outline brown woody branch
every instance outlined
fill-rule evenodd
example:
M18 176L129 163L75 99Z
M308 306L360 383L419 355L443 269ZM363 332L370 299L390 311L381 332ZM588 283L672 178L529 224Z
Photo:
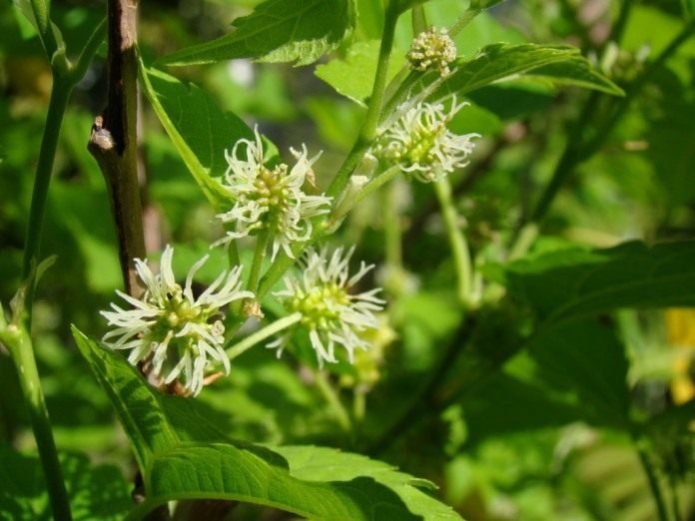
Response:
M136 17L138 0L108 0L108 78L107 105L102 115L97 117L93 126L88 148L97 161L106 180L116 227L120 262L126 291L133 296L141 296L143 289L136 275L133 263L134 258L144 258L146 254L143 229L142 208L138 170L137 143L137 116L138 106L136 45L137 41Z

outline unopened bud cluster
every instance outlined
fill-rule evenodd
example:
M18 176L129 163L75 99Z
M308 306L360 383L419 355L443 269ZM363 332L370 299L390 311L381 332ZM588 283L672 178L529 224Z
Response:
M447 29L432 27L427 30L418 34L412 43L411 48L407 56L410 63L413 68L420 71L425 71L436 69L442 77L448 76L451 72L449 66L456 58L457 52L456 46L448 34Z

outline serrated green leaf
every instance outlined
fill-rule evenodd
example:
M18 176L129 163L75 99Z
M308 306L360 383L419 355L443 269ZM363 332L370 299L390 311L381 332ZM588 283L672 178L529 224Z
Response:
M326 64L316 66L315 74L334 88L339 93L362 105L371 93L376 72L379 48L380 44L378 40L363 42L357 42L348 49L345 58L337 58ZM388 80L394 77L406 61L402 55L394 55L390 61L388 72Z
M237 19L233 24L236 28L233 32L215 40L180 50L164 58L161 62L171 66L207 63L240 58L251 58L267 62L292 62L296 65L305 65L315 61L324 54L336 48L353 26L353 15L351 2L347 0L268 0L258 6L251 15Z
M188 499L223 499L247 502L277 508L315 520L334 521L428 520L459 519L452 511L416 489L426 483L397 472L386 465L357 456L348 456L351 462L357 461L361 464L336 476L323 475L306 480L306 464L313 451L317 451L317 457L325 457L326 452L310 447L299 453L300 448L287 449L298 461L290 462L280 453L270 448L229 440L198 414L191 415L182 399L172 398L166 411L159 396L124 358L89 339L74 328L73 333L81 352L111 399L129 437L134 444L144 483L146 500L131 513L130 518L137 519L156 506L173 500ZM177 415L176 424L195 423L187 432L186 441L182 441L174 431L169 415ZM205 441L191 441L200 436Z
M467 61L459 60L452 73L433 94L433 98L439 98L453 94L462 95L494 83L515 79L520 76L541 79L554 83L579 86L622 96L622 90L611 81L594 69L588 61L580 54L578 49L568 46L549 46L530 44L493 44L483 48L475 58Z
M107 393L134 448L136 458L141 469L148 466L156 452L162 452L177 445L178 437L169 424L162 410L155 390L147 385L133 367L129 365L125 359L102 347L73 327L73 336L82 355L88 363L97 380Z
M312 481L347 481L363 476L369 477L395 491L413 513L421 516L426 520L461 520L460 516L449 507L436 500L421 489L437 489L435 485L429 481L412 477L383 462L372 460L362 455L346 453L331 448L306 446L289 446L285 447L274 447L273 450L284 457L288 462L291 475L297 478Z
M507 271L508 287L512 295L525 301L534 309L540 319L551 322L586 316L619 308L655 308L671 306L695 306L695 241L657 244L651 247L639 242L630 242L611 249L590 251L582 250L566 250L542 255L534 259L522 260L511 265Z
M172 499L191 498L203 498L226 499L248 502L286 510L313 520L337 521L380 520L417 520L422 518L411 513L397 494L371 477L360 476L346 481L308 481L295 478L287 467L274 465L249 451L227 444L187 444L160 456L154 461L147 484L148 504L160 504Z
M223 112L216 104L211 95L192 84L184 84L174 77L152 68L148 68L140 61L140 76L145 93L160 121L190 172L210 202L215 206L226 199L226 194L217 178L226 171L225 149L230 149L236 141L242 138L251 138L253 134L240 118L228 112Z

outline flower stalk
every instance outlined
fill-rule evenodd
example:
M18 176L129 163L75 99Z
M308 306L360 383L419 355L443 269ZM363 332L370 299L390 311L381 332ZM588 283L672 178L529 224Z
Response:
M444 178L434 183L435 191L440 204L448 238L452 251L457 280L457 292L459 299L464 305L468 305L472 304L472 285L473 278L471 257L467 242L464 234L459 228L459 216L454 204L451 191L451 187L447 178Z
M388 68L394 40L396 25L399 13L396 8L395 3L391 2L386 11L375 77L367 111L359 136L353 147L336 174L327 190L326 194L337 199L346 187L349 177L360 162L364 154L375 138L377 133L377 128L381 115L387 81Z
M302 317L301 313L294 313L277 320L246 337L226 350L227 355L230 361L233 360L261 342L294 325L300 321Z

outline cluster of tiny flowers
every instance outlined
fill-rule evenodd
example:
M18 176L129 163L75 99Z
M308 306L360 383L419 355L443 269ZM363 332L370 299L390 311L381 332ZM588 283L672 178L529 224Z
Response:
M230 210L217 216L224 223L231 224L232 228L218 244L255 234L264 231L272 237L272 259L282 248L288 256L293 257L291 246L295 243L307 241L311 237L313 229L311 218L328 213L332 199L322 195L309 195L302 190L306 181L312 182L313 173L312 166L318 157L308 158L307 148L303 145L301 151L291 150L296 159L295 165L290 169L287 164L281 163L271 168L265 165L263 147L260 134L256 128L254 141L244 139L237 142L231 151L225 153L228 164L224 185L234 203Z
M336 363L335 345L341 345L346 349L350 363L354 362L354 349L366 349L370 346L363 336L363 332L379 328L379 319L374 315L383 309L385 302L376 296L382 290L378 288L362 293L351 294L350 290L374 267L362 263L359 270L353 276L349 275L349 262L354 250L345 252L340 247L330 255L326 249L320 252L310 251L304 259L303 273L300 278L285 277L285 289L275 293L289 311L302 314L300 324L306 330L320 366L325 362ZM285 335L267 346L273 348L279 348L278 357L289 338Z
M111 303L111 310L101 312L113 329L102 338L107 347L116 350L131 350L127 360L134 365L143 362L150 364L152 375L168 384L178 379L190 394L197 395L203 387L205 376L214 365L221 364L227 374L230 370L229 360L223 348L225 328L221 320L223 316L221 309L232 301L254 297L251 292L241 290L240 267L224 272L204 291L196 299L192 291L193 277L206 261L207 256L193 265L188 274L183 289L175 280L172 269L173 247L167 246L161 257L159 274L154 274L143 260L135 259L136 272L147 290L141 298L137 299L122 292L116 291L131 307L127 310Z
M412 175L421 182L432 182L442 178L456 169L464 167L469 163L468 158L475 146L474 139L481 136L476 133L458 135L448 130L447 125L466 103L459 104L453 99L450 110L446 111L444 105L440 103L434 104L423 102L406 110L402 116L394 123L381 131L373 151L375 155L387 162L398 165L403 171Z
M442 77L448 76L450 72L449 64L456 59L457 51L456 47L452 39L450 38L446 29L441 28L432 27L421 33L414 39L410 50L407 56L410 63L413 68L420 71L425 71L436 68Z

